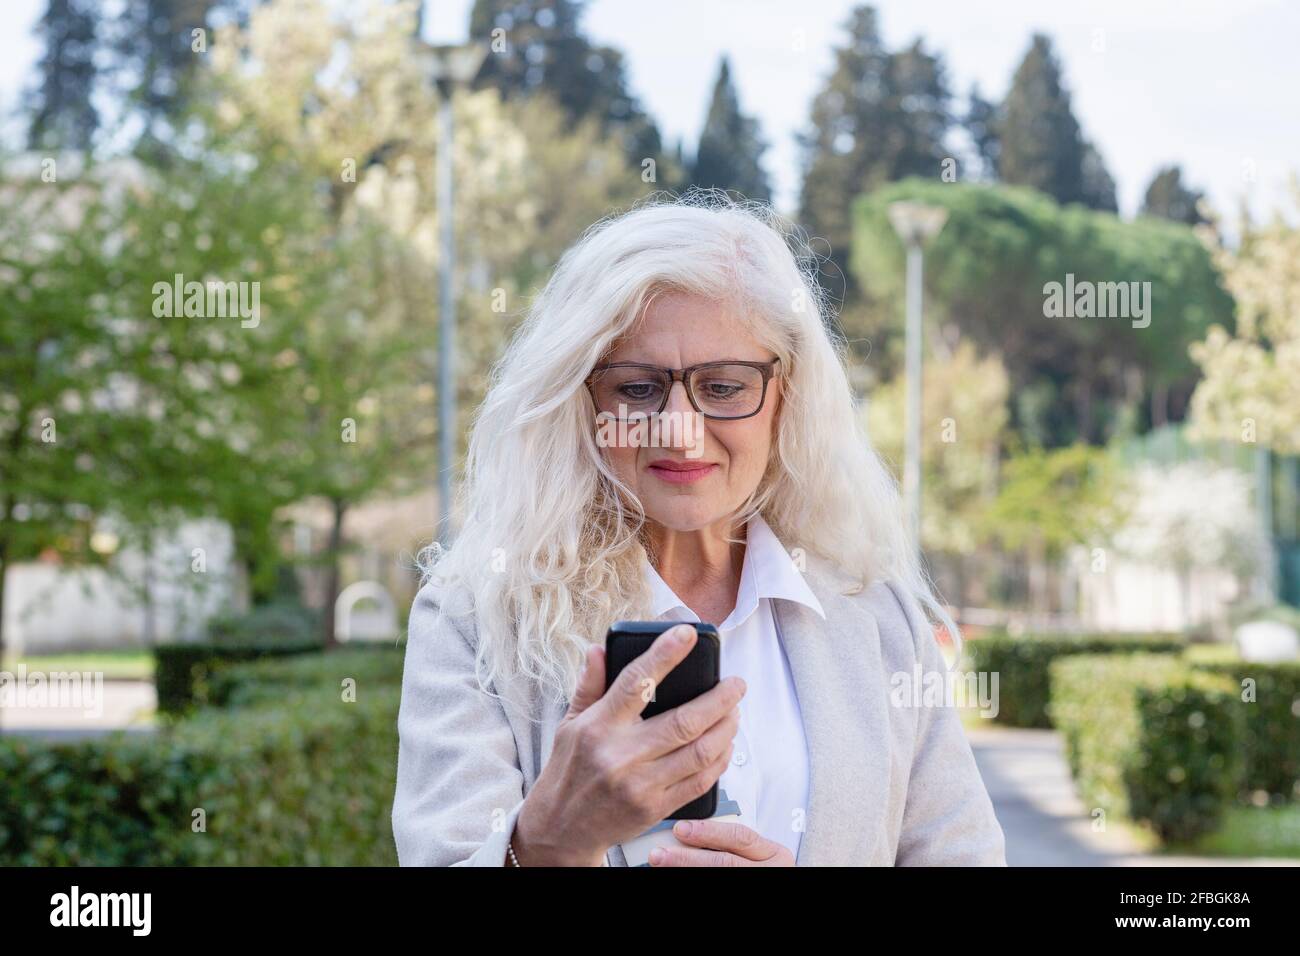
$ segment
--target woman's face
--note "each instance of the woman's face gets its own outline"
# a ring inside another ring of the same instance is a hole
[[[629,428],[630,442],[604,443],[603,450],[612,469],[638,496],[650,521],[672,531],[695,531],[715,524],[739,507],[756,488],[767,466],[781,399],[780,379],[773,375],[760,411],[751,417],[727,421],[697,416],[680,380],[674,382],[663,414],[668,421],[693,421],[695,430],[678,428],[649,429],[641,439]],[[717,361],[769,362],[777,357],[750,335],[722,304],[684,293],[664,293],[655,298],[632,330],[617,343],[605,362],[635,362],[676,369]]]

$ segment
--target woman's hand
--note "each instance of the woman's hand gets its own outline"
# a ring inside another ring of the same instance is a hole
[[[653,867],[770,866],[795,866],[795,860],[790,850],[782,844],[766,839],[747,826],[735,822],[704,820],[686,821],[676,822],[673,829],[674,836],[686,846],[657,848],[651,852],[649,862]]]
[[[658,684],[685,658],[698,638],[694,626],[680,625],[662,633],[648,650],[625,667],[606,694],[604,649],[594,646],[588,650],[585,668],[569,708],[556,731],[552,752],[516,819],[512,844],[521,865],[600,865],[609,847],[639,834],[712,788],[728,765],[739,720],[738,704],[745,691],[744,680],[731,676],[693,700],[646,720],[640,716]]]

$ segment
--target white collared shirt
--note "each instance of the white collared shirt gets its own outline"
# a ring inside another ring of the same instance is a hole
[[[747,684],[731,763],[719,781],[720,790],[740,805],[742,821],[768,839],[784,844],[797,859],[807,809],[809,765],[801,713],[789,664],[778,634],[770,599],[779,598],[798,601],[825,618],[822,607],[776,535],[760,516],[749,521],[742,572],[734,609],[718,627],[721,649],[720,677],[740,676]],[[696,622],[700,621],[647,562],[646,570],[655,618]]]

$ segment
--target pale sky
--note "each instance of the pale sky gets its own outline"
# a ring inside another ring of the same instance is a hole
[[[1166,162],[1181,162],[1187,181],[1206,190],[1216,207],[1229,213],[1243,196],[1261,213],[1284,201],[1287,174],[1300,168],[1300,3],[1280,0],[1103,0],[1065,4],[1028,0],[1000,0],[979,4],[963,0],[883,0],[877,5],[886,42],[895,48],[923,35],[929,50],[943,53],[953,90],[963,96],[976,81],[987,99],[1000,98],[1035,29],[1053,37],[1084,133],[1095,141],[1119,187],[1121,212],[1133,214],[1154,171]],[[798,192],[798,165],[793,133],[805,124],[811,100],[827,74],[853,0],[593,0],[585,21],[591,37],[624,50],[633,88],[670,144],[683,137],[689,154],[702,125],[720,54],[728,53],[743,109],[757,117],[770,146],[764,162],[775,183],[778,205],[789,211]],[[0,7],[0,109],[10,110],[40,51],[30,33],[45,0],[6,0]],[[446,43],[464,40],[471,0],[430,0],[426,18],[429,37]]]

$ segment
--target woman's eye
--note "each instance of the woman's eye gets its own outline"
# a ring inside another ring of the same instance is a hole
[[[620,393],[627,398],[637,400],[646,400],[654,398],[659,387],[657,383],[649,382],[642,383],[626,383],[620,387]]]

